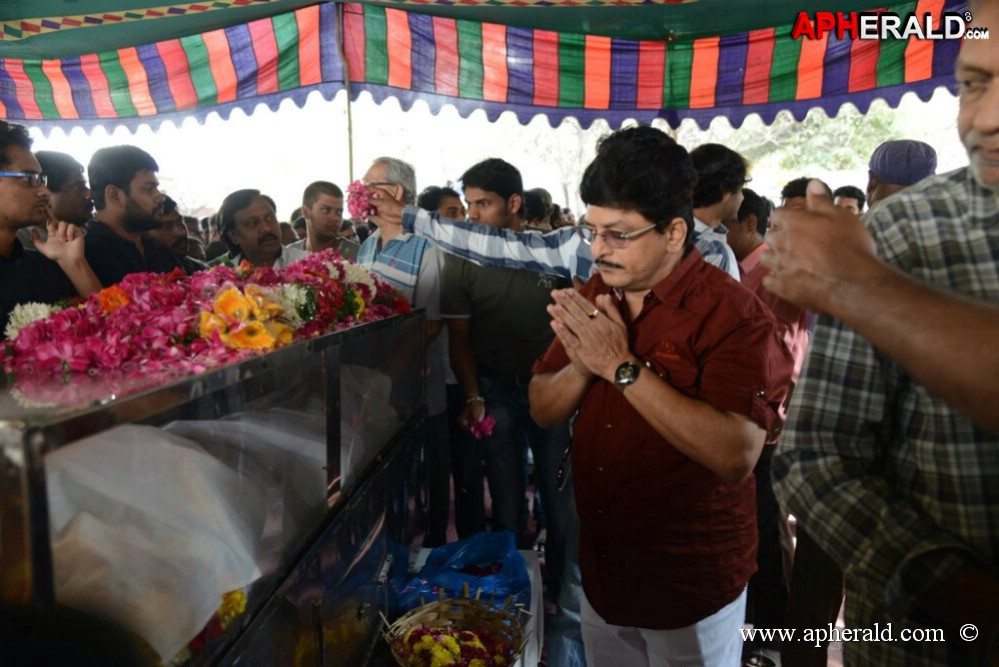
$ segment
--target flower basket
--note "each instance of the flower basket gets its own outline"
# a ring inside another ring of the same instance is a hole
[[[481,589],[472,597],[466,584],[461,598],[446,598],[443,589],[437,600],[413,609],[392,623],[385,629],[384,636],[398,665],[405,667],[448,665],[475,667],[495,667],[514,665],[527,642],[523,628],[532,615],[509,597],[500,605],[493,599],[481,600]]]

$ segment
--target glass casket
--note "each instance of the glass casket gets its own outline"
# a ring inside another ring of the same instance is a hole
[[[19,378],[0,397],[0,595],[5,607],[43,615],[62,606],[100,617],[135,637],[147,664],[360,665],[368,662],[380,628],[380,612],[390,614],[387,584],[394,544],[404,542],[409,470],[424,422],[424,320],[422,312],[395,317],[326,335],[199,375],[141,388],[83,375],[68,383]]]

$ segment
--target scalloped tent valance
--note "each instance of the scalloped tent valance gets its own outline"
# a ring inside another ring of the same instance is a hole
[[[673,127],[686,117],[703,124],[723,115],[735,126],[756,112],[769,124],[780,110],[789,110],[800,120],[810,108],[822,107],[831,117],[848,101],[864,112],[875,98],[895,106],[906,91],[927,99],[938,86],[950,87],[959,42],[906,40],[860,41],[828,35],[819,40],[791,40],[791,26],[798,12],[781,0],[762,2],[747,31],[712,34],[690,20],[692,8],[721,10],[726,4],[717,0],[697,0],[685,3],[593,0],[590,12],[571,1],[484,0],[482,14],[510,19],[497,24],[455,17],[473,15],[478,0],[465,0],[452,12],[444,3],[405,1],[388,8],[370,3],[323,3],[292,9],[288,0],[223,0],[68,17],[13,20],[0,15],[0,117],[41,127],[151,124],[193,116],[201,120],[214,110],[225,116],[235,107],[250,112],[261,102],[274,109],[288,97],[301,105],[313,89],[329,98],[345,88],[353,98],[366,89],[379,101],[395,96],[406,109],[417,99],[425,99],[433,110],[452,104],[463,116],[482,108],[492,120],[504,111],[513,111],[522,122],[544,113],[553,126],[571,116],[585,126],[600,118],[615,126],[627,119],[665,118]],[[213,25],[225,16],[242,21],[149,42],[121,43],[123,23],[145,29],[128,31],[132,39],[163,34],[147,26],[168,26],[172,15],[190,19],[196,14],[204,21],[187,26]],[[9,56],[46,45],[64,51],[86,34],[94,24],[92,45],[115,44],[114,48],[67,54],[57,59]],[[669,33],[668,39],[628,39],[603,35],[583,18],[622,16],[624,34]],[[966,2],[954,0],[891,3],[888,9],[899,14],[964,10]],[[566,25],[586,28],[586,32],[554,31],[538,27],[569,11]],[[272,13],[245,21],[249,9]],[[718,25],[730,26],[732,17],[719,15]],[[636,22],[636,12],[647,12],[650,20]]]

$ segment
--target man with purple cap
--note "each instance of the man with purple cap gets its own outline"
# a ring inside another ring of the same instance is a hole
[[[935,174],[937,163],[937,156],[933,147],[923,142],[914,140],[893,140],[882,143],[873,153],[869,163],[869,181],[867,187],[867,197],[869,206],[926,178]]]

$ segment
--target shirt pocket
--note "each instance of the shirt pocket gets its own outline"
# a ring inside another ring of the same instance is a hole
[[[695,361],[684,348],[672,341],[665,339],[659,342],[648,354],[644,355],[645,365],[667,382],[673,388],[688,396],[697,396],[700,380],[700,370]]]

